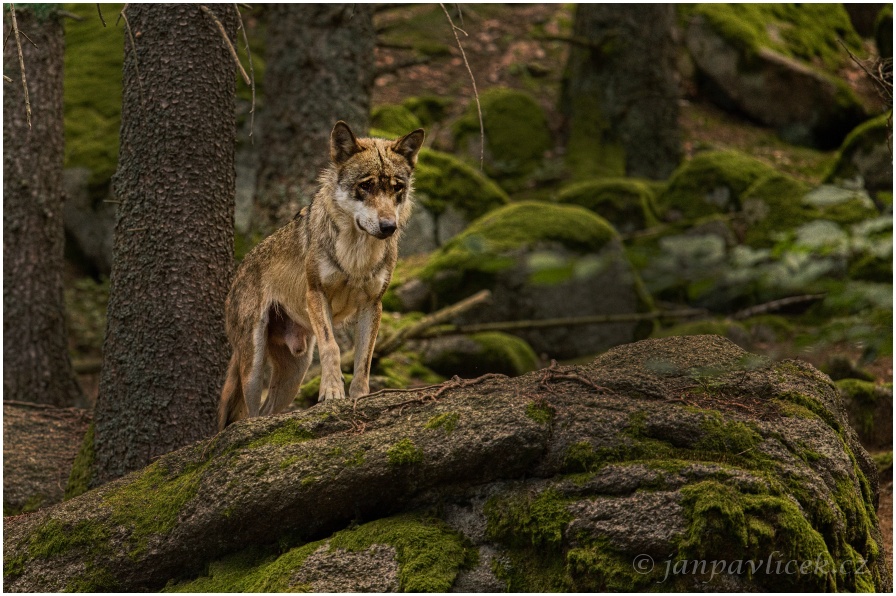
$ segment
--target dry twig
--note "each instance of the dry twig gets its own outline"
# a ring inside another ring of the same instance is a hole
[[[246,50],[251,78],[251,96],[250,119],[250,129],[249,134],[250,142],[254,145],[254,139],[253,135],[254,129],[254,120],[256,100],[255,75],[252,57],[246,30],[239,9],[239,4],[235,5],[240,30],[241,30]]]
[[[12,25],[12,30],[16,42],[19,64],[24,92],[24,96],[26,119],[29,129],[31,129],[31,114],[32,114],[27,84],[26,78],[24,61],[21,43],[16,17],[14,4],[10,2],[10,9]]]
[[[101,5],[98,3],[96,4],[98,15],[99,17],[103,26],[106,27],[107,25],[102,13],[101,9]]]
[[[124,20],[131,44],[131,47],[134,54],[134,63],[136,76],[138,81],[138,85],[141,101],[141,106],[145,107],[145,98],[143,90],[142,79],[139,68],[139,62],[135,38],[131,27],[125,12],[129,4],[125,4],[119,14],[119,18]]]
[[[235,63],[247,86],[252,84],[248,75],[239,60],[238,54],[234,46],[227,35],[226,30],[223,25],[213,12],[204,5],[200,5],[199,7],[201,11],[210,17],[219,30],[223,39],[233,58]]]
[[[459,38],[457,32],[461,31],[465,36],[469,36],[466,32],[455,25],[451,17],[444,4],[439,3],[450,24],[459,49],[471,80],[475,98],[480,127],[480,170],[483,170],[484,160],[484,125],[480,100],[474,76]]]

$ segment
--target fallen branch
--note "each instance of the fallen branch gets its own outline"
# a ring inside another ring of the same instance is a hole
[[[96,4],[98,15],[99,17],[103,26],[104,27],[108,26],[107,25],[102,13],[101,9],[101,5],[98,3]]]
[[[26,120],[30,130],[32,126],[31,121],[31,114],[32,114],[27,84],[26,78],[24,61],[20,35],[17,23],[14,4],[10,3],[11,22],[17,48],[18,58],[20,70],[24,93],[24,97],[26,116]]]
[[[429,338],[447,335],[463,335],[489,331],[517,331],[531,329],[558,327],[634,322],[667,318],[686,318],[698,316],[704,316],[708,313],[703,309],[684,309],[680,310],[606,315],[594,315],[575,317],[546,319],[496,322],[462,325],[447,325],[418,336],[422,338]]]
[[[825,298],[827,294],[812,294],[808,295],[793,296],[772,301],[744,309],[735,313],[730,317],[734,320],[742,320],[754,316],[776,311],[792,305],[815,302],[819,301]]]

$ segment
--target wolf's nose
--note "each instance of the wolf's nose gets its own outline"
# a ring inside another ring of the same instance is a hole
[[[397,227],[395,222],[391,220],[380,220],[379,225],[380,231],[384,238],[390,236],[396,231]]]

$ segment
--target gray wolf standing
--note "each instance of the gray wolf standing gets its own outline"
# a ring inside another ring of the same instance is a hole
[[[319,346],[321,369],[320,401],[345,398],[344,382],[340,367],[340,351],[333,333],[334,327],[352,319],[356,320],[354,374],[348,395],[356,397],[369,393],[370,365],[382,311],[381,298],[389,284],[397,258],[399,235],[410,217],[413,171],[425,134],[420,128],[394,141],[356,137],[342,121],[336,123],[330,138],[331,165],[321,174],[321,187],[309,206],[250,252],[239,267],[226,302],[226,331],[233,350],[219,406],[219,430],[241,418],[282,413],[293,402],[311,361],[315,343]],[[268,361],[272,370],[267,399],[261,404],[264,372]]]

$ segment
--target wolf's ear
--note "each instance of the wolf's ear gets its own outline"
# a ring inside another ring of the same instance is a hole
[[[394,141],[391,147],[393,151],[405,157],[412,166],[416,165],[417,155],[423,143],[425,135],[423,128],[414,131]]]
[[[358,143],[357,139],[346,123],[342,121],[338,121],[334,127],[330,139],[330,158],[337,166],[347,160],[353,155],[363,150]]]

